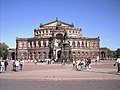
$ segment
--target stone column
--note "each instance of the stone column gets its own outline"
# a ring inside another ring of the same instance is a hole
[[[46,47],[48,47],[48,41],[46,41]]]
[[[32,60],[34,60],[34,53],[32,53]]]
[[[72,41],[70,41],[70,46],[72,46]]]
[[[77,46],[77,41],[75,41],[75,49]]]
[[[36,45],[37,49],[39,46],[38,45],[38,41],[36,41]]]
[[[80,48],[82,45],[82,41],[78,41],[80,42]]]
[[[32,40],[32,48],[34,48],[34,42]]]
[[[41,41],[41,47],[43,47],[43,41]]]
[[[30,49],[30,42],[28,42],[28,46]]]

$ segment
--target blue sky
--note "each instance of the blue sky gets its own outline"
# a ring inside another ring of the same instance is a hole
[[[33,37],[34,32],[33,34],[34,29],[39,27],[40,23],[47,23],[55,20],[58,16],[59,20],[63,21],[67,23],[74,23],[74,26],[78,28],[82,28],[83,30],[83,36],[86,37],[94,38],[100,36],[100,46],[103,47],[107,47],[111,49],[111,50],[115,50],[120,47],[120,0],[0,0],[0,42],[4,42],[11,48],[15,48],[16,42],[16,37],[24,38],[28,38]]]

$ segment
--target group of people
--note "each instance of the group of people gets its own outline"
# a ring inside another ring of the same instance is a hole
[[[21,61],[16,60],[12,62],[12,66],[13,65],[12,71],[16,71],[16,72],[20,70],[22,70],[23,66],[22,61]]]
[[[23,66],[22,62],[23,63],[22,61],[14,60],[12,62],[12,67],[13,65],[12,70],[12,71],[16,71],[16,72],[20,70],[22,70]],[[0,73],[5,73],[6,70],[7,72],[7,68],[9,64],[8,65],[8,60],[0,60]]]
[[[73,60],[73,67],[77,68],[78,70],[79,66],[83,71],[84,67],[86,69],[91,69],[91,59],[89,58],[85,59],[83,59],[79,60],[81,59],[75,60]]]
[[[0,60],[0,72],[3,73],[7,70],[8,62],[7,60]]]
[[[81,70],[86,69],[91,69],[91,59],[89,58],[85,59],[80,59],[82,60],[78,59],[74,59],[73,62],[73,67],[77,68],[76,69],[80,68]],[[12,71],[16,71],[16,72],[20,70],[22,70],[23,66],[23,64],[22,60],[13,60],[12,63],[12,67],[13,65]],[[0,73],[3,73],[7,70],[8,62],[7,60],[0,60]],[[114,65],[115,67],[117,64],[117,73],[119,73],[120,71],[120,56],[119,56]],[[52,63],[50,61],[49,60],[48,64]],[[35,61],[35,63],[36,63],[36,62]]]

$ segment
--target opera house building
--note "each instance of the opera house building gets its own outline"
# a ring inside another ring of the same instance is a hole
[[[66,39],[65,43],[69,44],[69,48],[68,51],[69,53],[65,56],[78,59],[87,58],[95,59],[103,57],[106,57],[106,52],[103,48],[103,50],[100,49],[100,39],[99,37],[89,38],[91,37],[86,37],[82,36],[82,31],[84,31],[80,28],[76,28],[73,23],[71,24],[63,22],[57,19],[56,20],[45,24],[39,24],[41,25],[37,28],[39,29],[34,29],[34,36],[31,38],[16,38],[16,49],[12,50],[13,49],[9,50],[9,58],[16,59],[34,60],[38,60],[53,59],[56,61],[57,61],[61,60],[62,56],[64,41],[64,36],[66,32]]]

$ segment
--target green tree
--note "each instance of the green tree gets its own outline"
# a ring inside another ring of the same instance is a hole
[[[120,57],[120,49],[119,47],[116,51],[116,57],[118,58],[119,55]]]
[[[107,53],[108,51],[108,56],[111,58],[115,57],[115,51],[111,51],[109,48],[108,50]]]
[[[1,58],[6,59],[8,55],[8,45],[4,44],[6,43],[1,43],[0,41],[0,58],[3,57]]]
[[[119,48],[115,51],[108,50],[108,56],[112,58],[118,58],[119,55],[120,57],[120,48]]]

